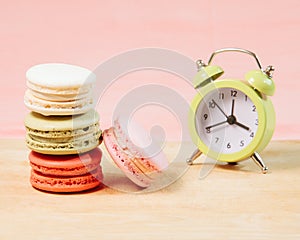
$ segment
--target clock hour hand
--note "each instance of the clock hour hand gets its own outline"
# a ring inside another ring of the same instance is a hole
[[[230,125],[234,124],[237,125],[242,128],[248,131],[250,130],[250,128],[241,123],[237,121],[236,117],[234,115],[234,109],[235,103],[235,99],[232,99],[231,114],[231,115],[227,117],[227,121]]]
[[[236,117],[232,115],[230,115],[227,119],[226,123],[227,122],[231,125],[235,124],[236,125],[237,125],[242,128],[248,131],[251,129],[247,126],[237,121]]]
[[[221,112],[226,118],[228,120],[209,126],[205,128],[208,130],[212,128],[223,124],[227,122],[227,123],[231,124],[229,125],[235,124],[244,129],[248,131],[250,130],[250,128],[241,123],[237,121],[235,115],[234,117],[234,113],[235,99],[232,99],[231,114],[230,116],[227,116],[225,112],[222,109],[215,101],[213,98],[212,101],[215,105]]]
[[[220,122],[206,127],[206,130],[209,130],[214,127],[221,125],[225,123],[227,123],[227,119],[226,121]]]
[[[241,123],[240,123],[236,121],[235,124],[242,128],[243,128],[248,131],[250,130],[250,128]]]

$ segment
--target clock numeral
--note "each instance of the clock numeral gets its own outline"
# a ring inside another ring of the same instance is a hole
[[[210,133],[211,132],[210,128],[206,128],[206,133]]]
[[[254,104],[252,107],[252,111],[255,112],[256,112],[256,106]]]
[[[204,114],[203,116],[204,120],[207,120],[208,116],[208,114]]]
[[[248,98],[247,94],[246,96],[245,94],[245,100],[247,103]]]
[[[209,108],[215,108],[216,105],[214,101],[213,100],[209,102]]]
[[[222,99],[223,100],[225,95],[223,94],[225,93],[219,93],[219,99]]]
[[[237,91],[235,90],[231,90],[231,95],[232,97],[236,97],[237,95]]]
[[[254,137],[254,132],[251,132],[250,137],[254,138],[252,137]]]
[[[258,119],[255,120],[255,125],[258,125],[259,121],[258,123]]]
[[[240,147],[243,147],[245,145],[244,140],[241,140],[240,143]]]
[[[227,148],[230,149],[231,147],[230,141],[227,145]]]
[[[215,139],[215,143],[217,143],[219,141],[219,137],[216,137]]]

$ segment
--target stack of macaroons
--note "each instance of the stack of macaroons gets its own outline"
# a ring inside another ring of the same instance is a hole
[[[90,71],[84,68],[72,65],[56,63],[50,63],[33,66],[29,69],[26,74],[28,88],[25,94],[24,103],[31,112],[26,115],[24,123],[26,130],[26,144],[32,150],[28,157],[32,168],[30,181],[33,187],[42,190],[52,192],[77,192],[91,189],[99,186],[102,181],[102,171],[100,164],[102,154],[98,146],[101,142],[101,131],[99,127],[99,115],[93,108],[92,87],[95,82],[96,76]]]

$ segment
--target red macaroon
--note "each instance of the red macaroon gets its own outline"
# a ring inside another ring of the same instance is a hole
[[[80,155],[46,155],[31,151],[29,155],[30,164],[32,168],[30,181],[33,187],[42,190],[52,192],[78,192],[88,190],[96,187],[100,185],[103,179],[102,170],[100,164],[102,153],[99,148],[95,148],[95,149]]]

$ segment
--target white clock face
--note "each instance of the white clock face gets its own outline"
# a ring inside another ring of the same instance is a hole
[[[217,88],[206,95],[199,104],[196,114],[196,128],[199,136],[203,143],[213,151],[224,154],[230,154],[238,152],[248,146],[255,136],[258,126],[258,114],[255,106],[252,101],[245,93],[233,88]]]

